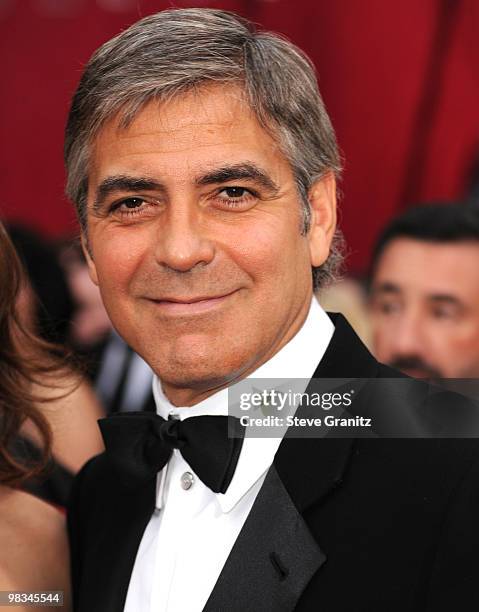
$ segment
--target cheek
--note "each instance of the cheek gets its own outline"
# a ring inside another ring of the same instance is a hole
[[[298,221],[295,217],[286,223],[276,219],[270,219],[259,224],[252,225],[248,230],[229,237],[230,256],[259,284],[270,287],[272,292],[282,297],[288,288],[297,287],[305,282],[309,285],[311,281],[311,266],[308,247],[306,239],[299,234]]]
[[[277,253],[278,247],[275,240],[274,232],[268,231],[259,227],[253,226],[249,230],[234,237],[229,252],[232,258],[255,279],[266,279],[270,278],[273,270],[278,266],[278,261],[271,255]]]
[[[395,351],[395,347],[398,339],[398,332],[394,323],[394,319],[374,314],[371,319],[372,329],[372,344],[374,348],[374,355],[381,361],[387,361]]]
[[[93,252],[96,269],[103,299],[106,303],[117,298],[122,294],[126,294],[131,281],[143,258],[145,241],[139,239],[131,233],[127,235],[118,233],[117,235],[103,236],[98,239]]]
[[[387,332],[382,325],[376,324],[373,329],[372,342],[374,347],[375,355],[380,361],[389,358],[390,352],[388,333]]]
[[[479,355],[479,326],[476,321],[468,323],[461,328],[452,332],[447,339],[447,345],[457,352],[458,358],[462,355],[473,353]]]

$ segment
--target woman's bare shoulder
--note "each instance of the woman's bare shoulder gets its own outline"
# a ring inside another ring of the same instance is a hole
[[[0,553],[0,590],[26,590],[30,591],[47,590],[60,590],[69,592],[69,558],[64,516],[55,508],[27,493],[0,486],[0,539],[2,546]]]

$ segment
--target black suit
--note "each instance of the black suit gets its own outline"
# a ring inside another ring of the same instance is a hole
[[[282,611],[360,612],[475,610],[479,604],[479,448],[477,440],[323,439],[297,439],[289,437],[283,440],[270,470],[205,608],[207,612]],[[119,485],[105,455],[92,460],[79,475],[69,514],[69,524],[73,561],[73,586],[77,612],[122,612],[137,549],[154,505],[154,480],[146,487],[134,489]],[[336,332],[314,377],[386,378],[398,375],[374,360],[342,317],[334,317]]]

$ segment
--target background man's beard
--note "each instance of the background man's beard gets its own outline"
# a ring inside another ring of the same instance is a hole
[[[442,379],[444,376],[440,371],[417,356],[411,355],[412,356],[400,357],[394,357],[389,363],[390,366],[399,370],[407,373],[411,371],[414,371],[418,373],[417,377],[421,378],[436,379]]]

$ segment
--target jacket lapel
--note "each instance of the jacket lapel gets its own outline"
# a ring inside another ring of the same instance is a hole
[[[94,531],[94,537],[86,548],[81,581],[86,587],[79,587],[80,601],[75,609],[79,612],[118,612],[124,608],[129,583],[139,545],[154,508],[155,481],[151,481],[147,486],[132,488],[116,482],[114,489],[109,485],[112,494],[108,496],[108,506],[96,510],[109,519],[103,520],[99,517],[91,517],[100,519],[102,528]]]
[[[311,533],[302,515],[314,503],[320,503],[340,485],[351,455],[354,443],[353,439],[300,439],[286,435],[283,440],[256,500],[203,612],[258,610],[281,612],[289,612],[295,608],[299,598],[313,576],[326,561],[327,556]],[[335,325],[335,332],[326,353],[314,374],[314,378],[369,378],[377,376],[377,362],[360,342],[342,315],[330,315]]]
[[[222,609],[231,612],[243,612],[247,610],[258,610],[276,612],[287,612],[293,609],[297,600],[313,575],[325,560],[325,556],[310,533],[304,521],[292,502],[273,466],[269,471],[251,511],[204,609],[205,612],[217,612]]]
[[[333,429],[331,435],[324,438],[304,438],[294,437],[288,431],[277,452],[274,462],[280,478],[294,503],[302,514],[312,503],[319,503],[340,485],[354,446],[354,438],[335,438]],[[365,347],[342,315],[328,313],[335,326],[335,331],[323,358],[315,371],[313,378],[328,380],[337,378],[365,380],[376,378],[378,374],[378,363]],[[354,409],[361,412],[361,407],[357,403]],[[300,407],[297,414],[301,416],[302,411]]]

